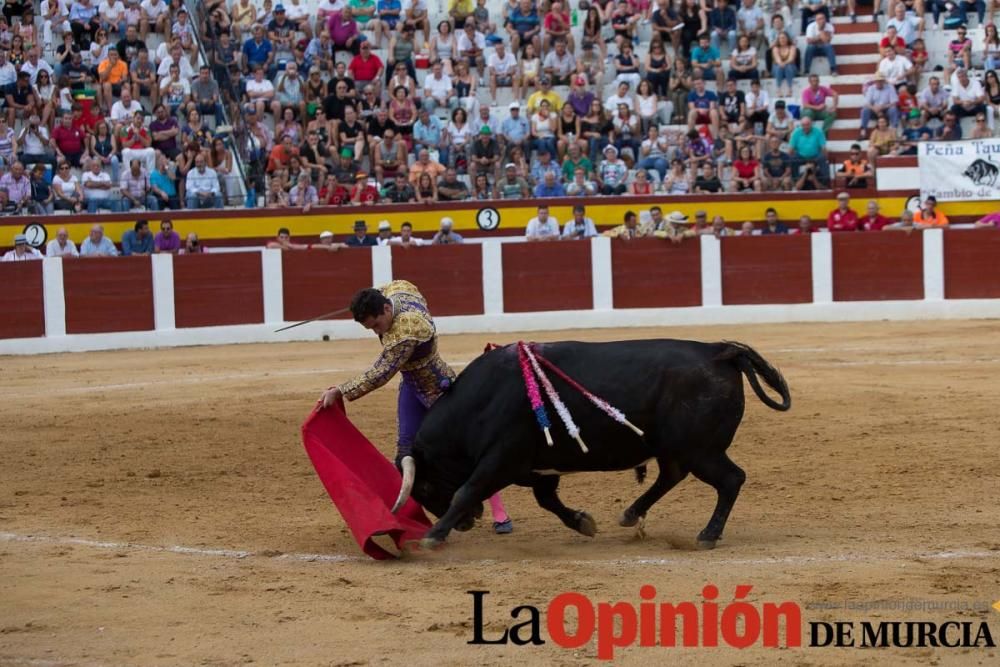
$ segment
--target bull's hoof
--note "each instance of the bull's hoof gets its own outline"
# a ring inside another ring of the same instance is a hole
[[[466,532],[473,528],[475,524],[475,517],[470,515],[469,517],[463,520],[456,524],[455,529],[460,532]]]
[[[597,525],[595,519],[587,513],[583,511],[578,511],[575,516],[577,524],[576,529],[579,533],[589,537],[594,537],[597,532]]]
[[[697,547],[701,550],[709,550],[714,549],[719,539],[721,539],[721,534],[710,533],[707,529],[699,533],[697,537]]]
[[[623,512],[618,524],[622,527],[632,527],[637,525],[641,517],[633,513],[631,509],[628,509]]]
[[[445,543],[445,540],[432,537],[426,537],[419,541],[421,549],[426,550],[437,550],[443,547]]]

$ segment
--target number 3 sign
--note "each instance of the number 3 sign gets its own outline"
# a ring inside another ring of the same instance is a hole
[[[494,208],[483,208],[478,211],[476,217],[476,221],[479,228],[485,231],[491,231],[497,229],[500,223],[500,213]]]

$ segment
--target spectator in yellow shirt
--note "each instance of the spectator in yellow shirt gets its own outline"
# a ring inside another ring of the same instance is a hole
[[[449,15],[454,21],[455,29],[457,30],[464,26],[466,19],[470,17],[475,9],[475,2],[472,0],[452,0],[448,3],[449,11]]]
[[[539,78],[540,89],[530,95],[526,104],[529,116],[537,110],[543,100],[549,101],[550,109],[562,109],[563,101],[559,94],[552,90],[551,80],[549,76],[544,75]]]

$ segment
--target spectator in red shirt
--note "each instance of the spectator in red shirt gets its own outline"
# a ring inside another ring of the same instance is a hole
[[[827,227],[830,232],[841,231],[857,231],[858,227],[858,216],[850,207],[850,196],[847,192],[842,192],[837,196],[838,208],[831,211],[827,218]]]
[[[369,205],[377,203],[380,198],[380,193],[374,178],[370,179],[367,173],[362,171],[357,173],[356,178],[356,182],[351,191],[351,203],[356,205],[360,204]]]
[[[902,54],[906,54],[906,44],[902,37],[898,36],[895,26],[888,26],[885,35],[879,42],[880,53],[884,57],[890,47],[894,47],[897,53]]]
[[[320,205],[340,206],[347,204],[350,200],[350,192],[347,187],[338,182],[334,174],[329,174],[323,187],[319,193]]]
[[[80,159],[83,154],[85,133],[83,129],[74,125],[72,113],[64,113],[61,118],[60,123],[53,129],[50,142],[59,160],[64,160],[76,167],[81,167]]]
[[[372,53],[371,43],[364,41],[360,47],[360,53],[352,58],[348,68],[357,86],[363,89],[365,84],[370,84],[375,88],[376,96],[381,96],[381,84],[384,72],[384,64],[378,56]]]
[[[879,211],[878,203],[874,200],[870,200],[867,205],[866,215],[861,218],[858,223],[860,228],[867,231],[879,231],[893,222],[890,219],[882,215]]]
[[[266,170],[269,174],[280,168],[287,168],[293,156],[299,155],[299,149],[293,145],[292,138],[290,135],[286,134],[281,137],[281,142],[274,147],[270,154]]]
[[[89,109],[85,112],[83,106],[78,103],[74,103],[71,108],[72,110],[72,126],[86,132],[94,133],[97,123],[103,120],[102,116],[93,112],[96,105],[91,105]]]

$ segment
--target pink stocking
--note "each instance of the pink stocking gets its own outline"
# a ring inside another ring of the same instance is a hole
[[[499,493],[490,496],[489,501],[490,507],[494,522],[501,523],[508,521],[509,517],[505,509]]]

